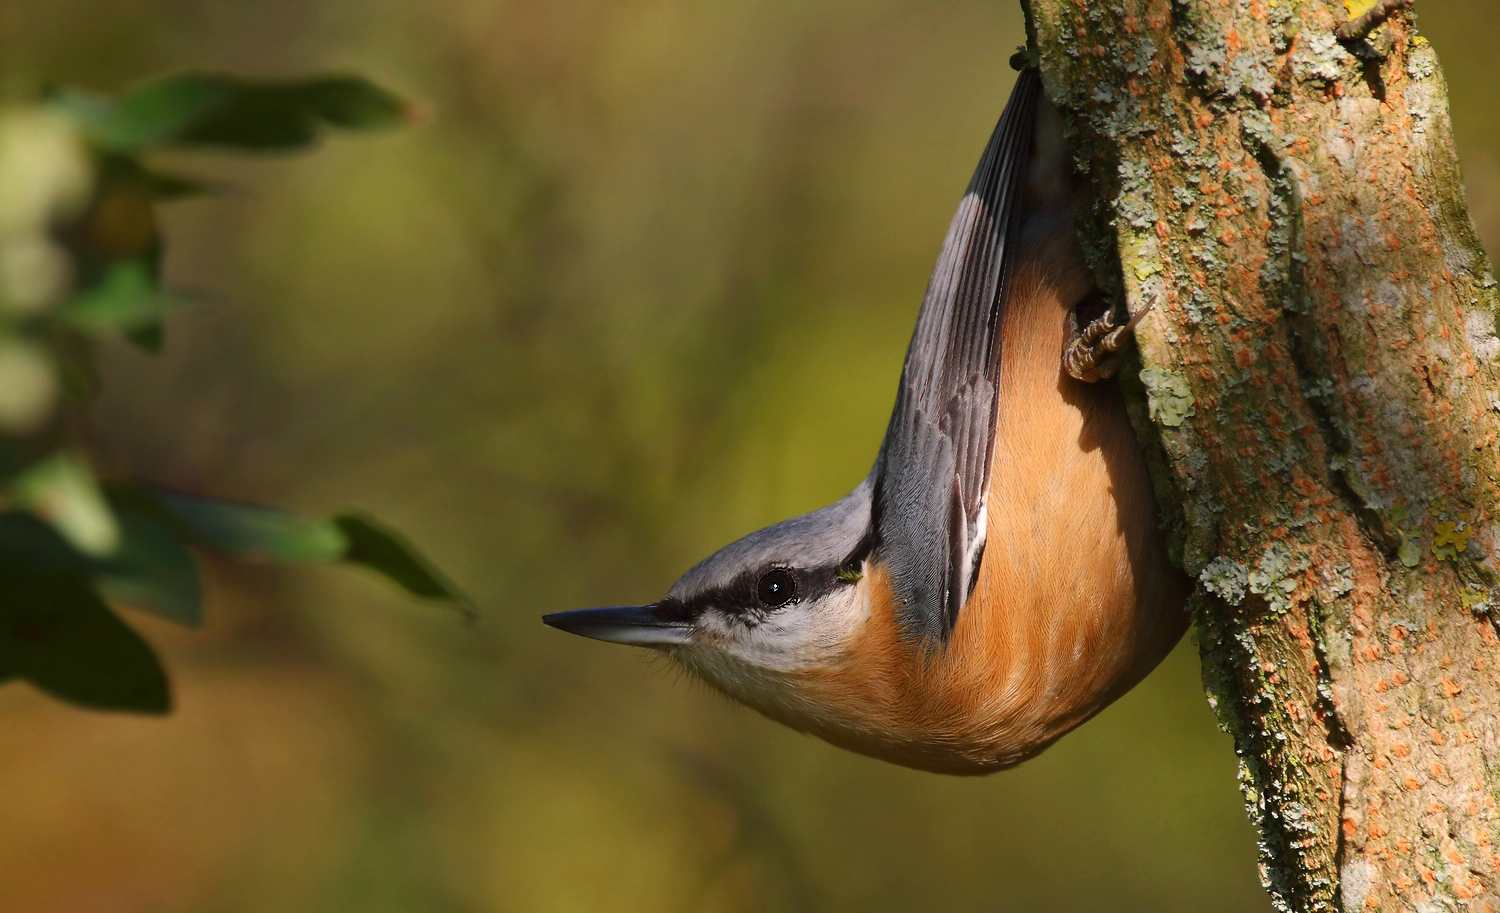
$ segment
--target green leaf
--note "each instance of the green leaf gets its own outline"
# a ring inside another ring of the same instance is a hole
[[[115,602],[137,608],[189,627],[201,626],[202,585],[193,556],[171,526],[153,515],[112,497],[122,533],[120,548],[112,555],[103,559],[87,556],[73,548],[57,531],[29,513],[15,512],[0,513],[0,561],[14,561],[32,569],[64,572],[88,578],[102,595]]]
[[[343,560],[376,571],[414,595],[425,599],[451,601],[457,603],[466,616],[472,618],[473,610],[468,598],[450,582],[429,562],[392,529],[364,514],[346,513],[334,518],[333,523],[347,537],[348,545]]]
[[[121,329],[128,332],[159,328],[166,313],[187,303],[188,298],[163,291],[158,287],[149,264],[139,261],[126,261],[112,266],[98,284],[76,296],[58,311],[59,318],[75,329],[88,334]]]
[[[0,609],[0,677],[19,677],[60,698],[93,708],[158,713],[169,711],[171,702],[166,674],[150,646],[108,609],[81,574],[30,566],[9,557],[0,562],[0,586],[5,594]]]
[[[105,154],[98,157],[98,180],[101,186],[122,185],[141,190],[151,200],[168,202],[217,192],[221,189],[215,185],[150,168],[135,156],[126,154]]]
[[[89,559],[69,545],[56,530],[31,513],[11,511],[0,513],[0,562],[11,561],[36,569],[77,572],[84,572],[89,566]]]
[[[168,202],[203,196],[216,192],[218,188],[202,181],[173,174],[141,169],[141,179],[154,198],[161,201]]]
[[[120,533],[116,519],[105,500],[92,471],[84,461],[70,453],[57,453],[24,471],[13,481],[11,490],[15,503],[27,509],[54,528],[78,550],[91,556],[108,556],[119,547]]]
[[[193,543],[228,557],[286,563],[338,561],[343,558],[348,546],[345,536],[338,528],[327,522],[307,519],[278,509],[227,501],[195,497],[159,490],[148,490],[148,496],[180,522],[182,529]]]
[[[96,564],[94,574],[97,585],[104,596],[115,602],[150,612],[168,620],[193,628],[201,627],[203,590],[196,563],[191,553],[169,525],[150,515],[127,509],[117,509],[122,532],[121,548],[107,560]]]
[[[273,508],[183,495],[151,488],[120,486],[112,489],[112,496],[156,505],[162,518],[175,525],[191,543],[229,557],[285,563],[350,563],[375,571],[412,594],[421,598],[453,602],[468,619],[475,615],[470,600],[415,549],[389,528],[364,514],[346,513],[327,520],[313,520]]]
[[[216,146],[260,150],[288,150],[308,146],[328,127],[365,131],[392,127],[415,119],[414,109],[400,98],[360,77],[334,76],[295,81],[253,81],[217,74],[181,74],[142,86],[114,101],[71,90],[53,90],[51,101],[76,118],[95,143],[111,151],[134,152],[161,146]]]

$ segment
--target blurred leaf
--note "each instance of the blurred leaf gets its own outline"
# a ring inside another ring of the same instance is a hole
[[[32,568],[83,572],[88,566],[88,559],[69,545],[55,529],[30,513],[13,511],[0,514],[0,561],[15,561]]]
[[[149,515],[123,509],[118,511],[122,533],[121,548],[107,560],[97,565],[96,581],[104,596],[116,602],[144,610],[188,627],[198,628],[202,622],[202,586],[195,560],[190,552],[170,526]]]
[[[166,491],[141,489],[153,500],[179,521],[193,543],[228,557],[276,562],[329,562],[343,559],[348,541],[340,530],[328,522],[311,520],[275,508],[188,496]]]
[[[414,595],[427,599],[452,601],[458,604],[466,617],[472,618],[474,614],[470,600],[396,532],[365,515],[349,513],[337,516],[332,522],[347,536],[348,546],[343,560],[366,567],[383,575]]]
[[[196,180],[148,168],[138,157],[122,154],[107,154],[99,157],[100,180],[107,184],[133,186],[142,190],[152,200],[167,201],[213,193],[216,187]]]
[[[79,120],[92,140],[109,151],[137,152],[154,147],[208,145],[257,150],[288,150],[312,144],[324,128],[334,127],[352,130],[372,130],[392,127],[413,119],[413,108],[395,95],[361,78],[343,76],[283,82],[253,81],[215,74],[183,74],[147,84],[114,101],[69,89],[53,90],[51,101]]]
[[[130,261],[116,264],[108,270],[100,284],[77,296],[60,310],[59,317],[81,332],[94,333],[117,329],[131,331],[160,326],[162,316],[168,311],[186,304],[188,298],[159,290],[148,264],[140,261]]]
[[[468,619],[475,617],[471,601],[415,549],[391,529],[363,514],[343,514],[328,520],[312,520],[274,508],[195,497],[139,486],[118,486],[111,491],[121,498],[156,503],[165,517],[177,521],[183,533],[194,544],[229,557],[287,563],[346,562],[373,570],[417,597],[453,602]]]
[[[57,453],[26,469],[12,482],[12,493],[17,504],[27,509],[52,526],[76,548],[89,556],[107,556],[119,547],[120,533],[115,517],[104,499],[92,471],[80,458],[68,453]]]
[[[166,173],[142,169],[139,175],[155,199],[167,202],[206,195],[215,191],[214,186],[192,179]]]
[[[57,531],[29,513],[15,512],[0,513],[0,561],[12,560],[35,570],[64,572],[90,579],[104,597],[190,627],[201,626],[202,585],[193,556],[172,528],[155,516],[132,509],[130,503],[114,504],[122,532],[120,548],[106,559],[93,558],[76,551]]]
[[[94,708],[164,713],[171,707],[166,675],[150,646],[111,612],[90,587],[84,575],[26,564],[8,555],[0,563],[0,582],[6,597],[0,604],[0,668],[8,675],[24,678],[57,697]]]

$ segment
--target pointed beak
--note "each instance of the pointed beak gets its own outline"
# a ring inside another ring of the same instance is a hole
[[[680,613],[670,613],[660,604],[635,607],[618,607],[587,609],[553,613],[543,616],[543,622],[557,629],[578,635],[615,643],[650,646],[683,645],[691,642],[693,629],[691,621],[683,618]]]

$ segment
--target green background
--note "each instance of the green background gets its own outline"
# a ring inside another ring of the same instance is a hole
[[[655,599],[685,567],[737,534],[836,499],[864,475],[879,443],[917,303],[953,207],[1008,91],[1021,19],[1010,3],[820,0],[319,1],[9,0],[0,4],[0,77],[13,87],[52,79],[110,91],[164,70],[204,67],[272,77],[340,69],[363,72],[431,105],[426,126],[286,160],[183,159],[176,169],[223,184],[222,196],[167,208],[167,281],[212,299],[171,324],[164,358],[112,347],[90,435],[105,471],[318,513],[357,503],[396,523],[474,595],[484,619],[471,629],[357,574],[211,565],[208,629],[190,635],[134,614],[173,672],[179,710],[166,720],[108,716],[65,707],[18,685],[0,690],[0,885],[3,911],[648,911],[739,910],[1266,911],[1229,745],[1204,702],[1189,640],[1135,692],[1031,763],[987,779],[941,779],[858,758],[765,722],[638,652],[569,638],[537,622],[544,611]],[[1489,101],[1492,21],[1482,0],[1422,5],[1419,23],[1443,59],[1474,217],[1493,251],[1500,242],[1500,111]]]

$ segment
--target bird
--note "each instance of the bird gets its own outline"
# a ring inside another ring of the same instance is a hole
[[[1034,756],[1132,688],[1168,654],[1186,630],[1187,577],[1170,561],[1143,449],[1136,438],[1118,384],[1098,382],[1114,374],[1142,310],[1117,326],[1112,299],[1100,290],[1081,248],[1075,223],[1089,199],[1086,183],[1075,174],[1060,113],[1045,99],[1037,71],[1026,67],[1016,84],[949,227],[920,309],[885,436],[869,475],[836,503],[749,534],[700,561],[652,604],[555,612],[542,617],[553,628],[605,641],[652,648],[730,697],[781,723],[861,754],[940,774],[981,774],[1013,766]]]

